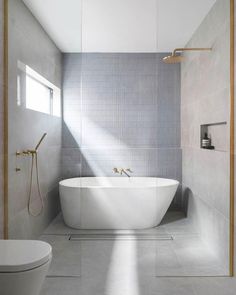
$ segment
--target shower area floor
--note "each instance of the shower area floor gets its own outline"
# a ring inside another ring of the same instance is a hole
[[[51,243],[53,250],[53,260],[42,291],[41,295],[94,295],[122,295],[139,295],[160,294],[153,291],[157,280],[165,277],[180,277],[225,276],[228,270],[222,268],[216,258],[207,246],[201,240],[197,232],[189,223],[182,212],[175,211],[169,211],[160,226],[151,229],[141,230],[77,230],[66,227],[60,214],[45,231],[39,239]],[[185,288],[173,294],[185,294],[185,289],[187,294],[199,294]]]

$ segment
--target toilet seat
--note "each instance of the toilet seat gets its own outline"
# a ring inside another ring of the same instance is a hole
[[[52,255],[52,250],[51,246],[47,243],[42,241],[26,240],[0,240],[0,273],[4,273],[19,272],[30,270],[38,267],[44,264],[49,261]]]

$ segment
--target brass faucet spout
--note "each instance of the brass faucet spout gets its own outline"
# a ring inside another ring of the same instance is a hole
[[[123,173],[128,177],[130,178],[130,175],[124,170],[122,170],[122,174]]]
[[[129,168],[126,169],[122,168],[113,168],[113,173],[116,173],[122,175],[123,173],[128,177],[130,178],[129,172],[130,173],[132,173],[132,170]],[[127,173],[128,171],[129,173]]]

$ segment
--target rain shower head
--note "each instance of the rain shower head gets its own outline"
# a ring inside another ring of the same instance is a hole
[[[185,58],[180,55],[169,55],[171,56],[167,56],[163,58],[163,61],[168,64],[180,63],[180,62]]]
[[[164,63],[171,64],[179,63],[183,61],[184,59],[184,57],[178,54],[177,53],[177,52],[188,51],[210,51],[213,49],[211,48],[178,48],[173,51],[172,55],[164,57],[163,60]]]

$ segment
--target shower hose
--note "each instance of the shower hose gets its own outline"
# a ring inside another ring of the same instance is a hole
[[[36,217],[40,215],[43,211],[44,206],[44,202],[40,189],[39,175],[38,162],[38,156],[37,151],[32,153],[31,154],[31,161],[30,180],[30,184],[28,202],[28,211],[31,216]],[[41,205],[40,211],[37,213],[33,212],[31,208],[32,194],[33,173],[34,171],[34,162],[35,164],[36,176],[37,188],[38,194],[40,199]]]

